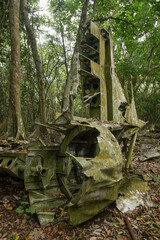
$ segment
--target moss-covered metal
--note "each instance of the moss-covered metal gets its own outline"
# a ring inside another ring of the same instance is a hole
[[[92,21],[86,26],[84,26],[82,40],[79,52],[75,53],[74,71],[77,76],[72,76],[75,81],[73,84],[74,95],[81,75],[84,104],[85,108],[85,103],[89,104],[90,115],[90,119],[75,117],[71,116],[71,113],[66,111],[58,117],[52,125],[44,124],[40,125],[61,133],[63,137],[62,143],[49,147],[45,146],[41,140],[41,144],[36,143],[28,148],[28,153],[22,154],[2,154],[0,161],[0,169],[12,175],[20,178],[24,178],[25,187],[29,194],[30,203],[37,215],[41,224],[54,221],[55,213],[54,209],[66,205],[72,225],[77,225],[91,218],[101,211],[107,206],[117,199],[119,194],[124,186],[132,186],[133,181],[122,178],[122,170],[124,163],[124,156],[126,156],[126,168],[128,169],[131,163],[132,154],[136,138],[137,133],[144,124],[144,122],[138,119],[136,111],[132,88],[132,99],[131,104],[127,102],[125,95],[115,71],[113,55],[113,42],[111,34],[111,30],[99,29]],[[66,199],[60,196],[62,192],[70,203],[66,204]]]
[[[117,198],[119,182],[122,178],[122,171],[123,159],[120,147],[116,139],[113,134],[109,130],[107,125],[92,121],[93,122],[88,122],[88,128],[92,129],[100,134],[97,137],[97,144],[99,148],[99,151],[95,157],[89,157],[75,156],[67,151],[69,157],[80,167],[82,172],[85,176],[84,180],[79,191],[76,195],[70,202],[67,207],[70,215],[70,220],[71,224],[76,225],[81,223],[89,219],[99,212]],[[65,141],[61,144],[64,153],[64,142],[68,142],[67,146],[70,146],[71,143],[73,143],[75,138],[78,139],[78,135],[80,135],[84,129],[83,124],[81,129],[79,125],[72,131],[77,132],[77,137],[74,133],[74,139],[70,134],[66,136]],[[89,140],[92,141],[92,139]]]
[[[25,162],[27,154],[28,153],[18,152],[1,152],[0,155],[0,167],[1,171],[14,177],[16,177],[22,179],[24,178],[24,170]]]
[[[89,98],[90,110],[90,117],[99,119],[103,121],[110,120],[120,123],[128,122],[129,124],[140,127],[144,125],[144,122],[138,119],[136,111],[133,93],[133,88],[132,91],[132,100],[130,104],[128,104],[123,90],[115,70],[114,60],[113,53],[113,41],[112,37],[111,28],[107,31],[104,29],[100,29],[91,21],[87,28],[84,28],[83,37],[86,41],[81,44],[80,55],[83,54],[83,58],[84,59],[80,58],[80,67],[79,72],[81,76],[83,88],[84,89],[83,93],[84,99],[89,92],[94,98]],[[124,112],[120,110],[120,105],[127,102],[126,107]],[[100,91],[100,95],[95,95],[99,87]],[[96,86],[97,84],[97,88],[91,88],[92,84]]]

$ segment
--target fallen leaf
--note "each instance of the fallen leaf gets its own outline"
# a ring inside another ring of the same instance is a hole
[[[70,236],[66,236],[65,239],[65,240],[69,240],[70,238]]]
[[[95,237],[91,237],[90,240],[97,240],[99,238]]]
[[[60,196],[65,196],[65,194],[61,193],[60,192]]]
[[[31,231],[27,237],[29,238],[27,239],[32,239],[34,236],[34,231]]]
[[[124,240],[123,236],[121,235],[117,235],[116,239],[119,240]]]
[[[12,210],[14,208],[12,207],[9,207],[5,209],[9,210]]]
[[[140,221],[144,219],[141,217],[136,218],[137,221]]]
[[[10,222],[7,223],[12,227],[13,227],[13,224]]]
[[[60,223],[58,226],[58,230],[61,231],[62,231],[67,224],[64,222]]]
[[[64,215],[64,211],[61,211],[60,216],[62,217]]]
[[[124,235],[123,240],[127,240],[129,239],[125,236]]]
[[[154,223],[151,221],[147,222],[145,222],[144,225],[149,225]]]
[[[12,204],[4,204],[4,208],[5,206],[6,210],[10,210],[9,211],[13,209],[14,208],[10,205]]]
[[[118,223],[119,226],[124,226],[126,224],[123,222]]]

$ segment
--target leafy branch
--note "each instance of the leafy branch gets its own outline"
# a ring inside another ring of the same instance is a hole
[[[132,26],[132,27],[136,27],[140,28],[141,27],[134,24],[133,23],[121,18],[110,16],[106,18],[99,18],[92,20],[96,22],[100,22],[109,21],[107,20],[112,19],[118,21],[122,21]]]
[[[154,70],[160,68],[160,64],[157,65],[151,68],[151,65],[153,57],[153,53],[154,51],[160,44],[155,45],[157,46],[152,47],[152,48],[149,55],[147,61],[148,59],[148,66],[145,74],[140,81],[137,86],[134,93],[136,94],[136,93],[140,86],[148,75]]]
[[[91,21],[95,13],[96,9],[96,0],[94,0],[93,6],[93,10],[91,16],[87,19],[86,20],[85,24],[86,24],[90,23],[88,22]]]

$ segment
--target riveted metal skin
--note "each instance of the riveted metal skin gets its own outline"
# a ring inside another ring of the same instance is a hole
[[[84,108],[88,108],[89,112],[89,118],[83,118],[71,116],[70,112],[65,112],[58,117],[52,125],[42,124],[44,127],[52,129],[63,134],[63,142],[50,147],[37,144],[30,146],[27,153],[23,154],[4,154],[0,155],[0,170],[14,176],[24,179],[25,187],[29,194],[30,203],[37,215],[41,224],[47,223],[53,221],[56,213],[55,209],[65,205],[68,210],[71,225],[77,225],[88,220],[100,212],[107,206],[117,199],[119,193],[128,182],[132,185],[134,181],[122,178],[122,172],[124,164],[128,170],[131,164],[131,159],[137,133],[144,124],[144,122],[138,119],[136,111],[132,88],[132,99],[130,103],[126,99],[125,95],[115,71],[113,55],[113,43],[111,30],[99,29],[92,21],[88,25],[83,28],[81,45],[75,55],[75,72],[73,72],[73,79],[81,79],[82,92]],[[126,159],[126,166],[124,163]]]

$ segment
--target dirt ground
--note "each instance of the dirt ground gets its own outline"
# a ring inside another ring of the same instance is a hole
[[[42,226],[40,226],[36,215],[32,214],[27,210],[29,209],[28,202],[28,196],[22,181],[0,175],[0,239],[31,240],[47,240],[58,239],[71,240],[78,239],[101,240],[105,239],[110,240],[124,240],[135,239],[140,240],[144,239],[151,240],[160,240],[160,204],[159,206],[160,198],[160,157],[152,158],[148,160],[144,161],[143,154],[148,151],[160,146],[160,138],[151,134],[150,136],[140,135],[137,140],[134,152],[132,173],[141,174],[145,175],[148,180],[149,189],[148,193],[154,205],[154,207],[143,206],[141,205],[131,212],[121,213],[116,207],[115,203],[108,207],[100,214],[93,219],[79,226],[73,228],[69,223],[68,217],[63,209],[60,209],[61,213],[60,218],[56,219],[54,223]],[[18,207],[20,211],[16,211]]]

